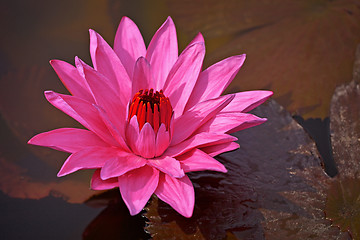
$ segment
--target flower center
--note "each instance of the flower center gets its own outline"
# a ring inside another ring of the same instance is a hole
[[[167,130],[169,130],[170,121],[172,116],[173,110],[169,100],[167,97],[165,97],[162,90],[154,92],[153,88],[149,90],[148,89],[142,90],[136,93],[131,102],[129,106],[128,122],[135,115],[137,116],[137,120],[139,124],[139,130],[141,130],[144,124],[147,122],[151,125],[156,133],[162,123],[165,124]]]

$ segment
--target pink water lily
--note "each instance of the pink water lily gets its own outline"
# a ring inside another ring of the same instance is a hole
[[[245,54],[227,58],[202,71],[202,65],[205,53],[204,40],[200,32],[179,56],[175,26],[170,16],[155,34],[147,49],[137,26],[128,17],[123,17],[117,30],[113,49],[96,31],[90,30],[90,51],[93,68],[76,57],[75,66],[59,60],[52,60],[50,63],[63,83],[72,95],[65,95],[46,90],[45,95],[50,103],[82,124],[87,129],[63,128],[35,135],[28,143],[44,146],[71,153],[58,173],[59,177],[69,174],[81,169],[96,169],[91,180],[91,189],[102,190],[118,187],[131,215],[139,214],[153,193],[185,217],[192,217],[194,205],[194,189],[190,180],[187,176],[186,172],[208,170],[226,172],[226,168],[212,157],[218,154],[238,148],[237,139],[229,134],[233,132],[261,124],[267,120],[247,113],[265,101],[273,94],[269,91],[250,91],[220,96],[235,76],[245,60]]]

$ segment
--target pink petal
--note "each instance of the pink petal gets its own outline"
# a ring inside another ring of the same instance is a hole
[[[152,87],[157,90],[162,89],[165,83],[167,77],[172,67],[176,61],[178,57],[178,49],[176,31],[175,26],[170,16],[164,23],[158,30],[153,37],[149,45],[146,55],[146,59],[149,61],[154,73],[154,77],[156,80],[156,86]]]
[[[209,156],[213,157],[220,154],[225,152],[232,151],[239,148],[240,147],[238,143],[234,142],[230,141],[232,142],[221,143],[223,144],[218,144],[201,148],[201,150],[208,154]]]
[[[171,103],[174,111],[175,119],[183,114],[183,111],[188,100],[190,96],[195,84],[201,70],[202,65],[205,53],[205,48],[204,43],[197,42],[193,44],[188,46],[180,55],[178,59],[172,68],[165,83],[164,87],[164,91],[165,95],[169,97]]]
[[[166,150],[170,143],[170,133],[167,131],[166,130],[165,124],[161,124],[156,137],[156,149],[155,156],[159,156]]]
[[[182,155],[177,157],[181,164],[181,166],[185,173],[187,172],[198,171],[202,171],[209,170],[222,172],[226,173],[227,171],[225,167],[219,162],[204,152],[198,149],[195,149]]]
[[[196,131],[202,124],[206,122],[213,117],[228,104],[234,98],[230,94],[225,96],[214,99],[202,102],[196,105],[181,116],[177,119],[175,121],[173,129],[174,131],[172,136],[171,145],[172,146],[177,144],[189,137],[192,133]]]
[[[138,150],[137,141],[138,137],[139,139],[139,127],[138,123],[137,118],[136,116],[133,116],[130,121],[127,125],[126,132],[126,139],[127,143],[135,154],[138,155],[140,155]]]
[[[234,98],[221,112],[246,112],[250,111],[263,103],[274,94],[270,91],[266,91],[258,90],[256,91],[251,91],[241,92],[235,93],[235,97]]]
[[[120,23],[116,33],[114,44],[114,51],[119,57],[128,74],[128,76],[132,77],[135,64],[135,62],[140,56],[145,56],[146,52],[146,48],[141,34],[135,23],[127,17],[123,17]]]
[[[70,128],[60,128],[62,129],[57,129],[50,131],[41,133],[35,136],[27,142],[30,144],[48,147],[58,150],[72,153],[77,152],[85,148],[98,146],[103,147],[109,147],[109,145],[99,138],[97,135],[90,131],[82,129]]]
[[[106,162],[117,157],[117,151],[115,148],[103,147],[89,147],[78,152],[74,153],[67,158],[62,167],[57,175],[59,177],[66,175],[81,169],[92,169],[99,168],[103,167]]]
[[[113,90],[114,86],[110,85],[106,77],[99,73],[83,62],[79,58],[78,62],[82,67],[87,81],[94,95],[97,104],[104,109],[110,120],[120,132],[121,136],[125,136],[124,122],[126,121],[126,107],[127,103],[122,101],[118,94]]]
[[[119,177],[119,188],[123,199],[129,210],[131,215],[135,215],[139,213],[145,206],[147,202],[156,189],[158,185],[159,179],[159,171],[149,166],[145,166],[140,168],[133,170]]]
[[[199,128],[197,132],[203,132],[226,133],[230,133],[238,131],[255,126],[259,125],[263,123],[268,119],[264,118],[260,118],[254,115],[245,113],[237,112],[227,112],[223,113],[219,113],[206,123]]]
[[[143,158],[138,156],[131,153],[121,152],[119,152],[116,158],[109,159],[104,165],[101,170],[101,179],[105,180],[110,178],[117,177],[118,177],[130,171],[141,167],[145,165],[147,160]]]
[[[236,75],[243,64],[245,60],[245,54],[242,55],[230,57],[215,64],[206,69],[205,71],[201,72],[188,102],[186,108],[189,109],[198,103],[206,100],[219,97],[231,82]]]
[[[124,151],[131,152],[124,139],[120,132],[111,121],[106,113],[101,107],[94,104],[94,106],[97,110],[103,121],[106,125],[112,136],[116,139],[120,146]],[[119,126],[121,127],[123,132],[126,131],[124,130],[125,126]]]
[[[168,147],[168,148],[164,153],[163,155],[169,156],[173,157],[178,156],[194,148],[198,148],[216,144],[220,144],[226,142],[232,141],[236,141],[239,140],[235,137],[227,134],[223,134],[208,132],[201,132],[203,133],[196,134],[190,138],[176,145]]]
[[[150,65],[147,60],[143,57],[141,57],[136,61],[135,65],[133,78],[132,85],[132,96],[133,96],[141,89],[145,90],[146,89],[154,88],[155,86],[151,70]]]
[[[162,157],[152,159],[148,159],[147,165],[148,163],[148,165],[156,168],[162,172],[167,174],[171,176],[176,178],[180,178],[184,176],[184,173],[182,169],[181,168],[179,161],[174,158],[166,156],[160,156]]]
[[[153,158],[155,155],[155,149],[156,151],[155,142],[155,135],[154,131],[152,127],[149,123],[145,123],[143,127],[140,132],[139,137],[137,140],[137,148],[139,152],[140,155],[145,158]]]
[[[62,82],[72,95],[83,99],[90,102],[94,103],[94,100],[91,92],[84,78],[80,76],[80,75],[75,67],[68,63],[60,60],[51,60],[50,63],[51,65],[54,69]]]
[[[185,217],[190,218],[193,212],[195,199],[195,195],[193,186],[190,180],[186,175],[180,179],[171,177],[166,174],[160,174],[160,178],[158,186],[155,193],[161,200],[167,203],[178,212]]]
[[[111,145],[118,146],[118,144],[113,137],[112,137],[104,123],[102,121],[97,111],[91,103],[76,97],[67,95],[60,94],[50,91],[45,91],[45,96],[51,104],[65,113],[76,120],[85,127],[90,130],[96,134],[102,139]]]
[[[111,178],[106,180],[102,180],[100,177],[100,169],[97,169],[94,173],[91,180],[91,189],[96,190],[105,190],[114,188],[118,187],[118,178]]]
[[[204,38],[202,34],[199,32],[195,37],[189,44],[190,45],[191,45],[197,42],[201,42],[201,43],[205,44],[204,42]]]
[[[131,90],[130,92],[131,85],[131,81],[124,67],[119,58],[114,51],[102,37],[97,33],[93,30],[89,29],[90,37],[90,50],[91,56],[93,63],[95,69],[106,77],[109,81],[109,86],[112,86],[114,91],[122,98],[121,102],[128,102],[130,98]]]

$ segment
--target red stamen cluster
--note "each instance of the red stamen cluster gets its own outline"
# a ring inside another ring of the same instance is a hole
[[[130,121],[133,116],[136,114],[139,125],[139,129],[141,130],[144,124],[147,122],[152,126],[155,132],[157,132],[161,124],[164,123],[168,131],[173,110],[170,103],[169,98],[165,97],[162,90],[154,92],[153,88],[149,90],[148,89],[142,90],[136,93],[131,102],[129,108],[128,121]]]

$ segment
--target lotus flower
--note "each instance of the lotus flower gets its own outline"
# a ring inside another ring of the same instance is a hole
[[[186,172],[210,170],[226,173],[226,168],[212,157],[218,154],[238,148],[237,139],[228,134],[263,123],[266,119],[246,113],[265,101],[273,94],[269,91],[250,91],[220,96],[235,76],[245,60],[245,55],[233,56],[217,63],[202,71],[202,65],[205,53],[204,40],[200,32],[179,56],[175,25],[170,16],[157,31],[146,50],[144,41],[138,28],[129,18],[123,17],[116,33],[113,49],[96,31],[90,30],[90,51],[93,68],[76,57],[75,66],[59,60],[49,61],[63,83],[72,95],[59,94],[52,91],[45,91],[46,98],[53,105],[82,124],[87,129],[63,128],[35,135],[28,143],[44,146],[71,153],[58,173],[59,177],[69,174],[81,169],[96,169],[91,180],[91,188],[95,190],[104,190],[118,187],[131,215],[139,214],[153,193],[185,217],[192,217],[194,205],[194,189]]]

